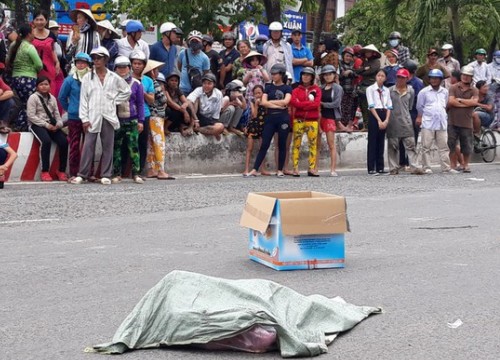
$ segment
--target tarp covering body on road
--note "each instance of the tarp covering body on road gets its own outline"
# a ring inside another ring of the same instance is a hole
[[[351,305],[338,298],[331,299],[321,295],[304,296],[291,289],[271,281],[260,279],[229,280],[183,271],[173,271],[167,275],[144,296],[123,322],[116,332],[111,343],[93,346],[90,351],[108,354],[119,354],[129,350],[150,348],[164,346],[204,344],[233,337],[258,324],[275,327],[277,334],[279,351],[283,357],[308,357],[328,352],[327,345],[332,339],[334,335],[352,328],[371,314],[381,312],[381,308]]]

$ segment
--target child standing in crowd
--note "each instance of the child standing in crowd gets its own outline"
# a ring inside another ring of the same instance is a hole
[[[320,123],[321,129],[326,135],[328,145],[330,153],[330,157],[331,161],[330,166],[330,176],[337,177],[336,166],[335,134],[337,126],[341,124],[342,115],[341,104],[343,97],[343,90],[341,86],[336,83],[337,77],[336,69],[331,65],[325,65],[321,71],[322,81],[324,84],[321,89],[321,121]],[[318,141],[318,148],[320,148],[320,141]],[[319,136],[317,140],[321,140]]]
[[[313,68],[309,67],[304,67],[300,73],[300,78],[299,85],[292,91],[291,104],[294,108],[293,127],[293,176],[298,177],[300,176],[298,167],[302,140],[304,133],[306,133],[309,141],[309,161],[308,176],[317,177],[319,176],[316,169],[317,153],[317,141],[320,115],[319,110],[322,98],[322,94],[321,90],[315,83],[315,72]]]
[[[264,67],[263,67],[267,61],[267,58],[259,53],[252,50],[245,58],[243,61],[243,65],[246,69],[245,75],[243,77],[243,84],[247,87],[246,96],[248,102],[251,102],[253,99],[253,90],[255,86],[259,85],[263,87],[270,79],[268,74]]]
[[[193,119],[190,112],[190,108],[184,108],[183,105],[188,103],[186,97],[179,88],[180,78],[178,71],[174,70],[167,76],[165,86],[165,94],[167,99],[168,113],[168,118],[165,127],[169,131],[180,131],[182,136],[189,136],[193,135]]]
[[[69,156],[69,168],[70,180],[74,179],[77,175],[79,168],[81,153],[80,147],[82,136],[84,136],[83,127],[79,115],[80,96],[81,88],[81,82],[83,78],[90,70],[91,59],[90,56],[83,52],[75,55],[74,61],[75,65],[75,70],[74,74],[68,76],[64,81],[58,97],[62,107],[68,114],[68,118]]]
[[[262,134],[264,123],[264,118],[266,113],[266,109],[261,104],[264,89],[262,85],[255,85],[253,89],[253,99],[250,104],[251,108],[251,119],[248,124],[246,129],[247,141],[246,159],[245,166],[245,170],[242,176],[248,176],[251,156],[253,151],[254,143],[257,139],[261,143]],[[270,175],[270,173],[264,170],[265,165],[261,165],[261,175]]]
[[[156,80],[159,75],[159,68],[163,66],[164,63],[149,59],[144,73],[152,79],[153,81],[155,92],[155,101],[150,107],[151,111],[150,126],[150,132],[148,144],[147,160],[148,168],[147,177],[152,178],[154,177],[160,180],[176,180],[165,172],[165,135],[164,126],[165,122],[167,98],[159,82]]]
[[[141,83],[131,75],[131,64],[129,59],[124,56],[118,56],[115,61],[115,71],[121,78],[125,80],[130,88],[131,94],[129,101],[121,103],[117,107],[117,113],[120,124],[120,128],[116,130],[114,135],[113,174],[112,183],[118,183],[122,182],[121,171],[128,158],[122,158],[122,143],[127,150],[126,153],[131,162],[131,169],[134,182],[140,184],[144,182],[139,175],[139,158],[138,139],[139,133],[143,131],[144,125],[144,100],[143,89]]]
[[[386,80],[384,86],[388,87],[394,86],[396,82],[397,72],[401,67],[398,62],[398,51],[395,49],[390,49],[383,52],[389,64],[384,67],[386,74]]]
[[[65,173],[67,163],[68,147],[66,136],[62,131],[63,123],[57,105],[56,98],[50,92],[51,82],[46,76],[39,76],[36,82],[36,92],[29,97],[27,105],[27,113],[31,131],[41,144],[41,160],[42,164],[41,181],[52,181],[53,179],[49,173],[50,165],[50,153],[52,141],[57,144],[59,151],[59,167],[56,176],[59,181],[67,181],[68,179]]]
[[[4,183],[6,180],[6,174],[10,167],[11,167],[18,156],[16,152],[6,143],[2,139],[0,136],[0,189],[4,189]]]
[[[388,149],[388,158],[390,173],[392,175],[397,175],[399,172],[399,154],[400,142],[403,143],[409,162],[412,174],[420,175],[424,173],[418,164],[418,156],[416,150],[416,145],[414,137],[413,125],[410,112],[415,100],[415,93],[413,89],[407,82],[410,75],[407,69],[401,68],[396,74],[396,84],[390,88],[390,95],[393,108],[391,115],[391,120],[387,127]]]
[[[287,138],[289,133],[290,121],[288,110],[288,105],[291,99],[292,89],[289,85],[286,85],[286,66],[283,64],[276,64],[272,66],[270,71],[272,80],[272,84],[267,84],[262,98],[261,105],[268,109],[264,123],[261,147],[249,176],[256,176],[260,167],[264,160],[274,134],[278,132],[278,149],[279,153],[278,160],[278,170],[276,175],[279,177],[284,177],[283,168],[285,163]]]
[[[367,163],[368,173],[372,175],[387,174],[384,170],[384,158],[385,136],[386,129],[391,116],[392,103],[389,89],[383,85],[386,79],[385,70],[379,70],[375,75],[376,83],[366,88],[366,95],[368,106],[370,112],[368,120],[368,134]]]

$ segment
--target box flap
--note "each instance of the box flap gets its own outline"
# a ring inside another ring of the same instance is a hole
[[[311,192],[312,197],[308,198],[284,199],[280,199],[281,223],[283,233],[287,235],[314,234],[323,234],[344,233],[349,231],[347,220],[345,198],[338,196],[315,192]]]
[[[249,193],[247,197],[246,202],[240,221],[241,226],[257,230],[263,233],[265,232],[271,219],[276,201],[276,198],[262,194],[264,193]]]

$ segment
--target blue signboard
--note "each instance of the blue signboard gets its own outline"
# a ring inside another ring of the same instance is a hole
[[[81,9],[87,9],[92,11],[95,20],[98,21],[105,20],[111,16],[103,11],[104,3],[105,0],[91,0],[83,1],[71,0],[67,0],[68,8],[67,12],[59,3],[55,3],[54,6],[56,14],[56,20],[60,27],[59,31],[59,35],[63,38],[69,34],[74,23],[69,16],[70,10]]]
[[[302,40],[302,44],[306,47],[306,38],[305,34],[307,29],[307,19],[305,13],[296,12],[291,10],[287,10],[283,13],[286,20],[283,23],[283,37],[286,39],[290,37],[293,30],[298,30],[303,33]],[[242,39],[248,39],[254,48],[254,42],[259,34],[263,34],[269,37],[268,25],[260,23],[257,26],[255,23],[246,21],[247,22],[242,22],[239,26],[239,32]]]

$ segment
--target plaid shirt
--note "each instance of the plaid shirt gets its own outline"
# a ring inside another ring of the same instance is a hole
[[[395,48],[398,52],[398,62],[399,64],[403,64],[406,60],[410,59],[410,53],[409,48],[402,45],[399,45]]]

